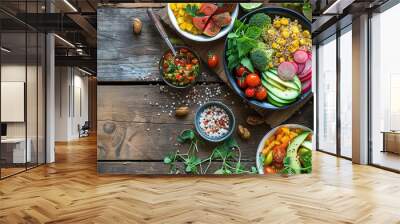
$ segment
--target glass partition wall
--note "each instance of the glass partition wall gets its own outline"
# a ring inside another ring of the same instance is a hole
[[[370,148],[369,159],[371,164],[400,172],[400,101],[398,96],[400,95],[400,69],[398,59],[398,55],[400,51],[400,46],[398,43],[398,31],[397,27],[400,20],[400,3],[382,12],[373,14],[370,20],[371,26],[370,34],[371,36],[370,50],[371,60],[370,83]]]
[[[2,179],[15,174],[45,163],[45,78],[45,61],[46,57],[45,46],[45,34],[27,25],[17,21],[8,15],[0,12],[0,44],[1,48],[0,67],[0,82],[1,102],[0,109],[1,133],[0,156],[0,178]],[[27,7],[24,2],[19,2],[18,6],[26,12],[36,12],[33,10],[39,10],[38,5]],[[13,21],[13,26],[11,26],[2,21]]]
[[[352,27],[349,25],[335,34],[324,40],[319,43],[315,43],[317,47],[316,53],[317,69],[317,110],[316,114],[317,128],[317,150],[341,157],[351,159],[352,155],[352,71]]]

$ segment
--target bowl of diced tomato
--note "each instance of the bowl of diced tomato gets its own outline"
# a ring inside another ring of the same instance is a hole
[[[238,15],[239,9],[239,5],[236,3],[168,3],[167,9],[169,18],[174,28],[183,36],[191,40],[201,42],[206,42],[216,40],[224,36],[233,28],[234,22]]]
[[[171,87],[181,89],[186,88],[192,86],[200,75],[200,60],[198,55],[194,51],[189,48],[185,46],[175,46],[176,54],[175,56],[170,49],[166,51],[163,55],[160,60],[159,65],[160,74],[164,82]]]

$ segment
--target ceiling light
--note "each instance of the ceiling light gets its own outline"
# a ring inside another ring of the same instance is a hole
[[[64,0],[64,3],[68,5],[74,12],[78,12],[78,11],[68,0]]]
[[[2,47],[0,48],[2,52],[3,51],[7,53],[10,53],[12,51],[6,48]]]
[[[60,36],[56,34],[53,35],[58,38],[58,39],[62,41],[66,44],[73,48],[75,48],[75,45],[65,39]]]
[[[84,73],[90,76],[92,76],[92,74],[87,71],[82,69],[78,67],[78,71],[79,70]]]

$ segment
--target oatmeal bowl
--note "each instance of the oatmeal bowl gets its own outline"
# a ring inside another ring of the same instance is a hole
[[[235,120],[233,112],[224,104],[220,102],[216,101],[212,101],[206,103],[199,108],[196,113],[195,118],[195,126],[197,131],[201,137],[211,142],[219,142],[223,141],[232,135],[235,128]]]

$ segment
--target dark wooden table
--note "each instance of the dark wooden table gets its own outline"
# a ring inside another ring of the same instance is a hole
[[[234,113],[238,124],[243,124],[251,130],[252,138],[247,141],[241,140],[235,132],[233,137],[237,140],[241,148],[243,160],[247,167],[255,165],[256,152],[260,139],[272,128],[265,124],[253,127],[248,126],[245,121],[248,115],[255,115],[255,111],[251,109],[216,75],[204,68],[200,82],[189,90],[179,91],[170,88],[161,81],[158,69],[158,62],[166,47],[147,15],[146,10],[138,5],[129,5],[129,8],[119,7],[99,7],[98,12],[98,135],[98,173],[164,174],[168,174],[168,166],[163,164],[164,156],[177,148],[175,139],[184,129],[194,129],[193,120],[194,114],[200,103],[211,100],[218,100],[229,106]],[[285,122],[301,124],[313,128],[313,105],[311,100]],[[190,106],[190,115],[180,120],[174,116],[174,107],[180,105],[183,101]],[[135,17],[140,18],[143,22],[142,32],[139,36],[132,33],[131,23]],[[200,157],[207,157],[215,145],[207,143],[199,152]],[[174,35],[174,31],[170,31],[170,35]],[[206,93],[213,95],[207,97]]]

